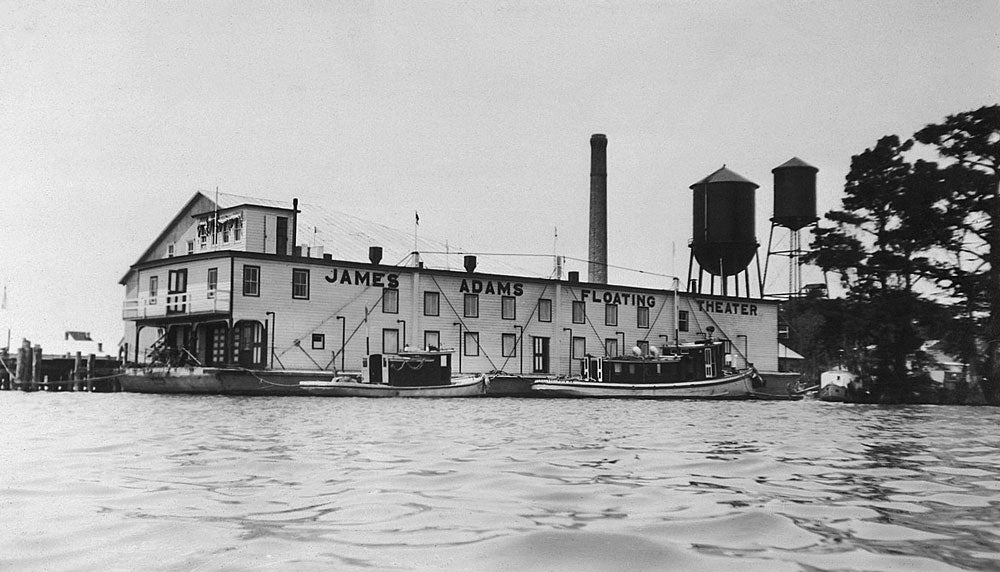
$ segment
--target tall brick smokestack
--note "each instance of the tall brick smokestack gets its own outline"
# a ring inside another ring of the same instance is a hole
[[[590,215],[589,226],[589,257],[588,278],[591,283],[607,284],[607,180],[606,157],[607,139],[604,134],[593,134],[590,139],[591,149]]]

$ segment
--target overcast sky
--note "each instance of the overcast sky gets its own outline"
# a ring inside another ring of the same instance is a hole
[[[556,227],[558,253],[586,259],[590,134],[606,133],[608,142],[609,264],[686,277],[692,184],[723,165],[757,183],[757,239],[767,248],[773,168],[795,155],[819,168],[819,212],[837,207],[851,158],[887,134],[909,135],[929,122],[1000,101],[1000,2],[990,1],[878,2],[252,2],[0,2],[0,246],[0,280],[7,285],[8,306],[0,314],[1,332],[43,343],[68,329],[89,331],[110,345],[120,341],[123,274],[196,190],[215,190],[289,201],[294,197],[400,228],[412,228],[414,210],[420,211],[421,234],[477,251],[552,254]],[[669,281],[612,269],[611,283],[669,286]]]

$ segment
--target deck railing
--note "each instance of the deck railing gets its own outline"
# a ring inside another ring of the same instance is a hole
[[[155,296],[144,295],[137,298],[126,299],[123,304],[123,319],[138,319],[179,315],[219,313],[229,313],[231,293],[227,290],[215,290],[211,292],[204,288],[198,289],[194,288],[189,292],[174,294],[162,294]]]

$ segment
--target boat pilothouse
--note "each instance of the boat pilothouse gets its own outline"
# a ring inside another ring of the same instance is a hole
[[[593,382],[604,382],[624,384],[656,384],[710,380],[723,376],[729,369],[726,364],[727,340],[707,340],[699,342],[659,348],[651,347],[648,355],[643,355],[637,346],[631,356],[604,357],[588,355],[582,362],[581,378]]]
[[[693,398],[737,399],[752,397],[760,379],[752,365],[742,369],[731,368],[727,363],[729,340],[711,338],[701,341],[652,349],[646,356],[636,347],[632,355],[609,357],[586,356],[582,363],[580,376],[560,379],[546,379],[533,382],[531,392],[541,395],[559,397],[643,398],[648,399]]]
[[[445,385],[450,383],[451,377],[453,350],[442,350],[432,349],[416,351],[406,347],[402,352],[395,354],[373,354],[363,359],[361,383],[385,384],[403,387]]]
[[[407,348],[397,354],[373,354],[364,358],[360,376],[342,375],[328,381],[303,381],[298,385],[312,395],[331,397],[475,397],[485,393],[485,375],[470,375],[452,379],[452,354],[454,350],[430,347],[422,350]]]

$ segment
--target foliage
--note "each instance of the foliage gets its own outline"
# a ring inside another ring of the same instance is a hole
[[[881,138],[875,146],[853,157],[841,209],[827,213],[828,226],[817,227],[811,251],[803,260],[838,275],[847,292],[846,305],[848,310],[835,334],[842,347],[859,343],[872,348],[868,360],[888,399],[901,400],[912,385],[910,365],[919,361],[918,349],[924,340],[944,338],[952,351],[988,375],[987,396],[994,403],[1000,401],[1000,254],[1000,106],[990,106],[948,117],[943,123],[929,125],[914,134],[916,141],[935,150],[945,162],[909,161],[915,140],[901,141],[895,134]],[[980,339],[990,345],[984,370],[981,365]],[[817,319],[815,307],[802,320]]]

